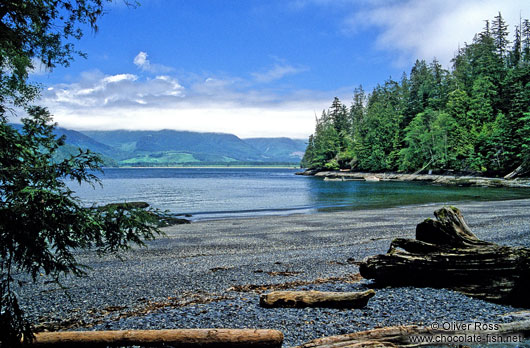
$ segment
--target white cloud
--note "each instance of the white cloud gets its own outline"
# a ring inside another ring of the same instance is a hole
[[[141,68],[147,64],[148,66],[149,62],[147,59],[147,53],[142,51],[140,51],[135,57],[133,61],[134,64]]]
[[[88,72],[83,74],[79,82],[71,84],[61,84],[48,89],[44,94],[44,101],[50,105],[56,106],[64,108],[68,106],[75,109],[81,107],[86,107],[90,108],[104,106],[123,105],[136,101],[143,105],[146,97],[155,100],[167,97],[182,97],[184,94],[184,88],[180,85],[176,79],[165,76],[158,76],[153,79],[139,80],[138,76],[131,74],[120,74],[107,76],[98,71]]]
[[[108,76],[103,79],[102,81],[105,83],[116,83],[122,81],[127,81],[125,80],[133,81],[137,80],[138,77],[136,75],[130,74],[118,74],[116,75]]]
[[[259,136],[272,137],[283,136],[299,138],[305,138],[314,131],[314,113],[320,114],[321,110],[328,107],[335,93],[308,91],[294,91],[289,95],[279,94],[265,89],[262,84],[280,79],[287,75],[299,73],[308,69],[302,67],[290,65],[278,57],[272,57],[276,63],[268,70],[252,74],[253,79],[245,79],[231,76],[184,74],[185,85],[169,72],[173,68],[162,68],[149,62],[147,53],[139,52],[132,61],[138,68],[156,75],[148,77],[129,73],[107,75],[97,70],[82,73],[78,80],[73,83],[53,85],[43,92],[42,103],[50,108],[60,126],[79,130],[102,129],[143,129],[147,130],[168,129],[232,133],[242,137],[254,137]]]
[[[447,66],[459,47],[471,42],[475,34],[481,31],[484,26],[484,20],[493,18],[500,11],[512,30],[514,26],[519,24],[519,16],[528,17],[530,13],[527,0],[511,0],[507,1],[489,0],[408,0],[404,1],[361,1],[360,9],[352,10],[344,20],[344,29],[356,35],[361,35],[363,30],[377,30],[376,47],[382,50],[387,50],[397,53],[396,63],[409,63],[417,58],[431,60],[435,57]],[[326,0],[319,1],[328,4]],[[343,6],[345,1],[340,1]]]
[[[292,75],[300,73],[309,70],[304,67],[297,67],[281,62],[277,62],[279,63],[275,63],[273,67],[265,71],[261,72],[256,72],[251,74],[257,82],[262,83],[268,83],[277,80],[281,79],[288,75]]]
[[[277,107],[251,107],[240,105],[218,105],[214,104],[201,106],[186,104],[170,107],[147,107],[140,102],[137,107],[130,106],[121,108],[117,111],[109,108],[87,109],[55,108],[55,114],[54,118],[60,126],[79,130],[112,129],[133,129],[151,130],[170,129],[209,132],[231,133],[243,137],[278,137],[283,136],[297,138],[305,138],[314,131],[314,111],[305,103],[288,105],[288,103]]]
[[[92,71],[83,74],[77,83],[50,86],[43,94],[42,103],[49,107],[60,126],[79,130],[98,129],[173,129],[212,132],[232,133],[242,137],[267,136],[285,136],[299,138],[305,138],[314,131],[314,113],[320,114],[321,110],[328,107],[333,94],[308,91],[300,91],[287,96],[282,96],[259,89],[252,89],[250,83],[238,78],[208,76],[207,78],[198,78],[190,83],[188,88],[184,88],[174,76],[162,75],[152,78],[142,78],[133,74],[105,75],[98,71]]]
[[[147,59],[148,55],[146,52],[140,51],[133,60],[134,64],[143,71],[144,71],[156,74],[159,73],[168,73],[174,70],[172,67],[168,67],[160,64],[155,64],[151,63],[149,59]]]

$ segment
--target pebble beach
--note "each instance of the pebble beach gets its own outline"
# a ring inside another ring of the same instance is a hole
[[[147,248],[134,248],[118,257],[111,255],[100,257],[89,251],[78,253],[78,260],[91,268],[85,278],[68,277],[63,280],[63,290],[43,277],[35,284],[27,283],[19,291],[25,310],[41,330],[99,330],[197,328],[259,328],[278,329],[284,333],[284,347],[295,346],[316,338],[365,330],[384,326],[418,324],[427,325],[433,322],[510,322],[529,314],[522,309],[474,299],[450,290],[423,288],[375,288],[376,294],[363,309],[293,308],[264,309],[259,306],[259,295],[270,290],[364,291],[374,286],[373,282],[358,278],[358,263],[365,257],[386,252],[393,238],[414,238],[415,226],[426,218],[433,217],[433,211],[442,204],[427,204],[384,209],[347,211],[194,222],[188,225],[178,225],[162,229],[165,235],[147,243]],[[530,247],[530,199],[504,201],[456,203],[472,231],[481,239],[504,245]]]

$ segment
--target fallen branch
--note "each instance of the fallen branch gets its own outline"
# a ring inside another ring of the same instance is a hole
[[[530,320],[502,324],[486,324],[488,329],[481,329],[485,324],[481,323],[457,323],[459,328],[455,330],[451,329],[446,330],[423,327],[413,325],[409,326],[402,326],[388,327],[353,333],[316,339],[294,348],[337,348],[341,347],[356,348],[410,347],[433,346],[463,346],[467,344],[474,345],[478,343],[482,346],[492,343],[498,343],[508,345],[520,343],[526,338],[530,336]]]
[[[95,347],[118,346],[165,346],[170,345],[174,347],[235,347],[239,348],[248,347],[281,347],[283,340],[283,335],[280,331],[274,330],[232,329],[179,329],[177,330],[141,330],[119,331],[88,331],[66,332],[50,332],[36,333],[34,341],[27,347],[59,347],[84,346]]]
[[[260,305],[267,308],[278,307],[294,307],[298,308],[307,307],[349,308],[360,308],[365,307],[371,297],[375,295],[375,290],[369,290],[362,292],[332,292],[310,291],[277,291],[266,294],[260,295]]]

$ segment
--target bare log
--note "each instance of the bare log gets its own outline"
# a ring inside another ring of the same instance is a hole
[[[508,180],[509,180],[521,175],[524,174],[528,173],[529,169],[529,167],[528,160],[525,160],[522,164],[518,166],[515,170],[503,177]]]
[[[369,257],[360,264],[360,273],[363,277],[374,280],[381,285],[405,286],[409,285],[448,288],[462,292],[468,295],[491,301],[530,308],[530,298],[527,294],[530,286],[530,249],[506,247],[480,240],[471,232],[458,209],[453,207],[445,207],[434,212],[437,220],[428,219],[418,225],[416,231],[416,240],[398,238],[393,241],[387,254]]]
[[[49,332],[37,333],[34,341],[26,346],[31,347],[96,347],[119,346],[167,346],[187,348],[208,347],[231,347],[238,348],[249,347],[280,348],[283,341],[283,335],[280,331],[274,330],[232,329],[177,329],[175,330],[138,330],[116,331],[95,331]]]
[[[360,308],[365,307],[371,297],[375,296],[375,291],[371,289],[363,292],[331,292],[309,291],[277,291],[266,294],[260,295],[260,305],[263,307],[295,307],[299,308],[306,307],[350,308]]]
[[[413,325],[409,326],[402,326],[388,327],[353,333],[316,339],[294,348],[337,348],[341,347],[356,348],[395,347],[411,347],[432,346],[434,343],[437,346],[449,346],[454,347],[456,339],[456,344],[475,343],[481,343],[481,347],[489,341],[496,340],[499,344],[499,340],[502,336],[506,343],[519,343],[530,336],[530,320],[504,324],[495,324],[486,329],[480,329],[477,325],[483,325],[480,323],[463,323],[459,324],[462,329],[452,330],[435,329]],[[425,337],[422,342],[413,338],[419,336]],[[458,340],[463,340],[463,342],[458,342]],[[476,342],[468,342],[472,340]]]

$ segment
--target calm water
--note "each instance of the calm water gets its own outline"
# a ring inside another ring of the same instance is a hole
[[[101,204],[124,201],[145,201],[156,207],[177,214],[192,214],[194,220],[267,215],[280,215],[296,213],[308,213],[320,211],[386,207],[413,204],[436,203],[469,200],[491,200],[525,198],[530,198],[530,190],[520,189],[470,188],[435,186],[427,184],[402,182],[324,181],[320,178],[293,175],[298,170],[290,169],[189,168],[114,168],[106,170],[101,179],[104,187],[94,189],[87,185],[79,186],[75,184],[71,186],[85,204]]]

